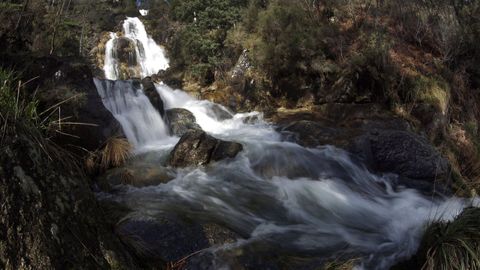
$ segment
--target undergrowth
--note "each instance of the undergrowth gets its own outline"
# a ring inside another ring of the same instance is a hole
[[[78,159],[71,153],[56,144],[53,139],[56,135],[69,135],[61,131],[65,118],[57,117],[57,113],[60,109],[60,105],[69,100],[63,101],[44,110],[39,111],[39,103],[35,96],[36,93],[31,94],[26,92],[25,87],[28,84],[33,82],[36,78],[31,79],[23,82],[20,75],[11,69],[0,68],[0,149],[3,149],[19,139],[28,141],[37,148],[39,153],[43,153],[43,157],[52,162],[61,164],[66,171],[78,173],[82,173],[81,165],[79,166]]]

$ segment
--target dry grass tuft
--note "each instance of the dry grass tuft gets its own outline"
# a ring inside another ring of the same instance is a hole
[[[112,137],[107,140],[101,152],[101,166],[106,169],[112,167],[117,167],[123,165],[130,156],[132,147],[127,139],[118,137]]]
[[[90,174],[94,174],[102,172],[114,167],[118,167],[123,165],[130,158],[131,154],[132,147],[127,139],[119,137],[112,137],[107,140],[104,144],[102,148],[90,153],[85,160],[85,168]],[[129,180],[127,175],[125,175],[125,181]],[[124,177],[122,174],[122,178]]]

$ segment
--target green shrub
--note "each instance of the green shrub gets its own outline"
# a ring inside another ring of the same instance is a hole
[[[182,23],[182,26],[169,44],[169,48],[175,65],[186,69],[188,74],[195,79],[204,84],[212,83],[215,70],[225,61],[221,60],[225,57],[225,39],[228,31],[234,24],[240,20],[240,12],[242,7],[246,6],[247,1],[237,0],[175,0],[171,2],[170,16],[175,20]]]

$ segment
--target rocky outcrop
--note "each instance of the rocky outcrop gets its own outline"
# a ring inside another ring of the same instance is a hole
[[[72,174],[76,167],[69,160],[69,156],[35,135],[20,134],[2,146],[0,177],[0,254],[0,269],[12,270],[17,269],[70,269],[74,268],[91,269],[134,269],[138,267],[106,224],[103,213],[88,185],[88,181],[79,174]],[[42,146],[37,145],[41,142]]]
[[[427,139],[411,131],[408,122],[375,109],[369,109],[362,105],[349,106],[343,105],[329,105],[322,107],[324,114],[320,116],[311,117],[311,120],[287,121],[280,130],[284,134],[286,139],[295,141],[302,145],[309,147],[315,147],[319,145],[333,145],[346,149],[355,154],[373,171],[394,173],[406,179],[432,182],[437,179],[445,179],[448,175],[449,168],[448,163],[430,143]],[[304,115],[300,115],[301,118],[309,118]]]
[[[196,119],[194,115],[189,111],[185,109],[179,108],[172,108],[174,109],[169,109],[165,112],[167,123],[169,127],[171,134],[177,136],[182,136],[189,131],[197,130],[201,130],[201,127],[196,123]]]
[[[156,90],[156,88],[151,78],[150,77],[146,77],[141,80],[142,87],[143,85],[143,90],[145,94],[149,99],[152,104],[158,111],[161,114],[162,118],[165,114],[164,104],[163,101],[160,96]]]
[[[217,139],[200,130],[195,131],[190,131],[184,134],[170,154],[169,163],[172,167],[181,167],[205,165],[211,162],[221,160],[227,158],[233,158],[244,148],[241,144],[234,142],[230,142]]]

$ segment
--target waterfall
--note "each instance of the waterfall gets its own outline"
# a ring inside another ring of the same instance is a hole
[[[122,63],[127,65],[131,68],[138,68],[140,74],[134,74],[142,78],[156,74],[161,70],[166,70],[169,66],[169,62],[165,55],[164,49],[155,43],[153,39],[149,37],[143,24],[137,17],[128,17],[123,23],[123,36],[119,36],[114,33],[110,33],[110,37],[105,46],[105,50],[104,71],[106,79],[113,80],[117,80],[124,77],[120,68],[119,57],[118,52],[115,51],[115,43],[121,38],[126,38],[133,44],[135,56],[135,66],[131,67],[131,63]]]
[[[160,115],[150,102],[147,96],[145,96],[138,82],[136,85],[133,81],[122,81],[100,80],[95,78],[94,82],[104,105],[113,115],[120,124],[129,142],[133,144],[137,149],[143,146],[160,141],[168,137],[167,129]]]
[[[127,80],[118,80],[125,77],[124,70],[122,70],[122,65],[127,65],[128,76],[134,74],[141,78],[155,74],[159,71],[168,68],[168,60],[165,56],[164,50],[159,46],[155,42],[152,38],[147,35],[145,28],[141,21],[137,18],[127,18],[123,23],[123,35],[120,36],[114,33],[110,33],[110,37],[105,46],[105,50],[104,73],[107,80],[94,79],[95,85],[104,105],[113,115],[121,125],[127,139],[134,145],[137,150],[162,141],[168,138],[168,131],[163,120],[158,112],[153,106],[143,91],[141,84],[137,81]],[[127,47],[132,46],[134,50],[128,53],[127,57],[121,57],[118,52],[120,44]]]
[[[451,220],[469,205],[479,206],[478,198],[469,202],[459,198],[428,197],[415,190],[400,186],[394,174],[376,175],[348,153],[331,146],[307,148],[291,142],[284,141],[273,125],[264,121],[260,112],[232,114],[223,106],[204,100],[197,100],[181,90],[175,90],[163,84],[157,84],[156,89],[166,108],[185,108],[193,113],[202,129],[218,138],[242,143],[244,149],[234,160],[222,161],[204,167],[178,169],[174,180],[166,184],[141,188],[127,187],[112,194],[116,201],[126,204],[129,208],[150,218],[162,217],[166,213],[208,223],[220,223],[246,238],[233,245],[220,248],[224,250],[249,246],[254,249],[259,244],[268,245],[269,251],[298,257],[303,255],[325,259],[338,258],[344,256],[359,258],[359,269],[387,269],[398,261],[409,258],[417,251],[425,226],[430,222],[437,220]],[[157,160],[167,160],[169,151],[178,138],[169,137],[163,120],[143,92],[139,82],[132,80],[117,80],[120,76],[118,57],[115,51],[115,43],[120,37],[112,33],[106,45],[104,76],[117,81],[95,79],[95,84],[104,105],[120,123],[128,139],[137,149],[148,148],[150,157],[156,155],[154,166],[165,165]],[[148,76],[168,67],[168,62],[162,49],[147,35],[143,25],[138,18],[127,18],[123,25],[124,37],[134,42],[136,58],[142,77]],[[216,266],[228,265],[228,260],[222,260],[222,256],[214,256]],[[154,147],[159,145],[168,145],[159,151]],[[219,117],[219,111],[228,117]]]

